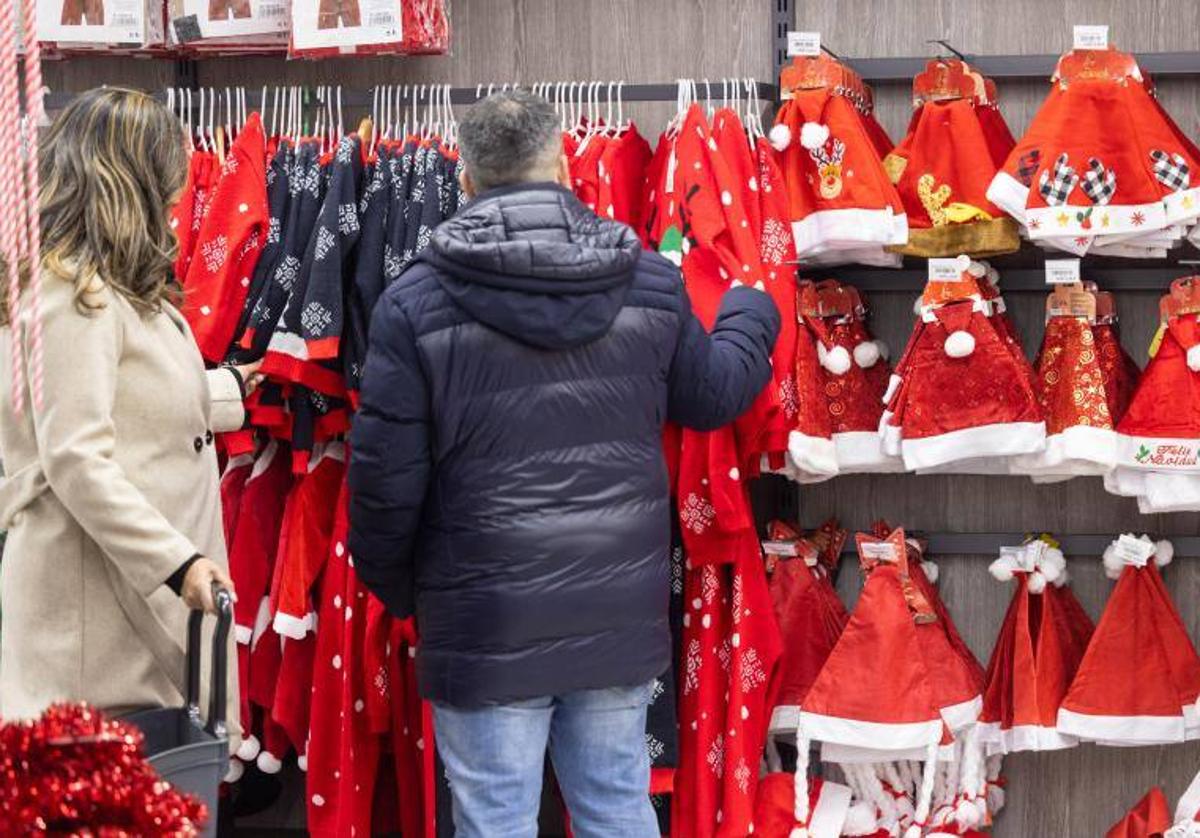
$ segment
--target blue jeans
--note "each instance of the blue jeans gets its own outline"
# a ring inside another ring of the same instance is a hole
[[[571,820],[572,831],[577,838],[659,838],[657,819],[649,799],[650,763],[645,741],[646,712],[651,693],[650,684],[634,687],[582,691],[505,705],[466,709],[434,704],[436,740],[451,789],[456,838],[536,838],[545,757],[548,750]]]

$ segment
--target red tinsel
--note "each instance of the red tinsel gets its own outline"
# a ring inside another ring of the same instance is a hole
[[[144,758],[142,733],[133,726],[106,718],[102,713],[87,706],[62,704],[49,708],[38,721],[0,724],[0,835],[95,836],[99,838],[121,838],[139,836],[196,836],[207,815],[204,804],[179,792],[160,779]]]

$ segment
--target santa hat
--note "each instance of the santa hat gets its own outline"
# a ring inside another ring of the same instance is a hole
[[[1121,422],[1131,402],[1141,374],[1141,369],[1121,344],[1114,314],[1095,322],[1092,327],[1095,351],[1102,372],[1109,413],[1115,427]]]
[[[758,783],[754,820],[754,834],[765,838],[838,838],[843,832],[851,802],[851,791],[849,787],[820,778],[809,778],[807,790],[807,814],[804,823],[799,823],[795,816],[795,784],[790,774],[775,772],[765,776]]]
[[[797,408],[795,426],[789,431],[787,460],[784,472],[797,482],[806,483],[822,481],[838,474],[837,450],[832,438],[832,424],[824,393],[825,371],[822,356],[828,364],[828,351],[809,323],[802,320],[797,332],[794,365],[797,394],[796,402]]]
[[[1200,412],[1192,406],[1200,404],[1200,374],[1193,370],[1190,360],[1200,355],[1200,327],[1194,315],[1169,319],[1156,353],[1143,373],[1129,407],[1117,425],[1118,443],[1116,468],[1105,476],[1105,489],[1115,494],[1138,497],[1144,500],[1147,511],[1178,511],[1200,508],[1200,419]],[[1178,405],[1179,409],[1163,409],[1167,405]]]
[[[1168,542],[1153,543],[1149,538],[1123,535],[1104,552],[1105,572],[1119,578],[1058,713],[1058,730],[1065,734],[1109,744],[1161,744],[1184,741],[1200,736],[1200,723],[1195,706],[1200,690],[1200,659],[1160,577],[1159,566],[1168,563],[1174,551]]]
[[[1030,381],[988,318],[982,301],[966,299],[926,310],[904,374],[899,402],[887,423],[898,427],[901,450],[907,469],[935,468],[981,456],[1004,457],[1039,451],[1045,443],[1045,423]]]
[[[1006,753],[1029,750],[1052,750],[1074,746],[1077,740],[1056,730],[1058,709],[1071,684],[1094,627],[1068,587],[1064,556],[1057,548],[1040,539],[1015,548],[1003,548],[1001,555],[988,569],[1000,581],[1016,580],[1016,587],[989,662],[987,687],[978,727],[980,737],[991,753]]]
[[[1014,252],[1021,246],[1017,223],[989,201],[985,194],[998,167],[976,104],[968,97],[950,100],[924,102],[910,127],[909,137],[888,158],[892,161],[903,160],[903,164],[889,167],[909,221],[909,242],[898,250],[907,255],[926,257],[947,257],[962,253],[990,255]]]
[[[1167,802],[1161,788],[1154,787],[1119,821],[1106,831],[1106,838],[1161,838],[1172,825]]]
[[[1087,317],[1053,316],[1048,319],[1034,379],[1047,424],[1046,448],[1039,453],[1018,458],[1014,463],[1014,471],[1035,476],[1064,476],[1104,474],[1116,465],[1117,439],[1105,389],[1105,378],[1095,344],[1095,335]]]

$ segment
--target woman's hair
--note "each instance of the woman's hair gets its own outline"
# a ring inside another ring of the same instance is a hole
[[[41,139],[39,152],[41,255],[42,271],[74,284],[76,305],[82,312],[94,307],[84,293],[96,277],[143,312],[156,310],[164,300],[178,301],[181,295],[172,269],[178,245],[167,215],[185,185],[187,162],[183,131],[177,116],[147,93],[119,88],[98,88],[77,96],[59,115]]]

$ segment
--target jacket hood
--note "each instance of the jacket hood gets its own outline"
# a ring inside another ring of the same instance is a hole
[[[525,343],[553,350],[586,344],[606,334],[624,304],[642,245],[631,227],[595,216],[568,190],[552,183],[534,183],[503,187],[480,194],[434,231],[430,247],[422,258],[437,269],[438,280],[455,302],[479,321]]]

